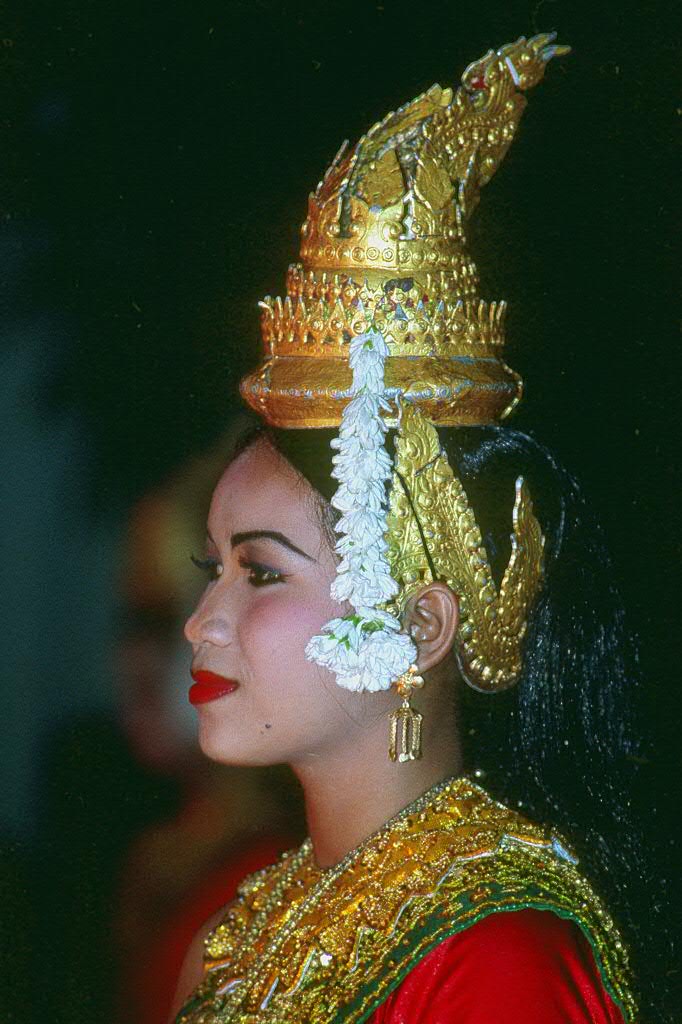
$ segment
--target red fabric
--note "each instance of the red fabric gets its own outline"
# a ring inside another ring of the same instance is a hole
[[[398,988],[369,1019],[369,1024],[545,1024],[623,1024],[622,1014],[604,988],[589,944],[578,926],[549,911],[521,910],[494,913],[460,933],[443,941],[413,968]]]

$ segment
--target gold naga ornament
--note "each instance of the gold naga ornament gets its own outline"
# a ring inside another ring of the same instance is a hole
[[[497,691],[513,685],[521,671],[521,647],[530,609],[542,583],[544,539],[524,480],[518,478],[513,513],[512,555],[498,591],[470,502],[439,442],[436,427],[483,425],[504,420],[521,399],[523,381],[503,360],[505,302],[486,302],[478,296],[478,272],[466,246],[466,225],[479,200],[480,189],[492,178],[511,144],[527,101],[523,93],[542,80],[548,60],[570,50],[554,43],[555,34],[543,34],[492,50],[468,67],[456,92],[436,85],[372,127],[351,150],[345,142],[309,201],[308,214],[302,229],[301,262],[289,266],[286,298],[266,298],[261,304],[265,363],[241,382],[242,396],[270,425],[287,428],[338,427],[354,391],[349,354],[354,341],[377,331],[387,346],[384,370],[385,425],[397,428],[395,464],[385,523],[390,569],[400,593],[384,607],[400,615],[409,596],[435,578],[446,582],[460,597],[461,613],[457,655],[464,677],[476,690]],[[405,761],[420,756],[420,722],[408,703],[416,671],[402,675],[403,708],[394,716],[391,756]]]

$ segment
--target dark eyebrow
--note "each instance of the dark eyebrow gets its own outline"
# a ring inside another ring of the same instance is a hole
[[[278,543],[299,555],[310,561],[315,561],[312,557],[307,554],[290,541],[285,535],[278,531],[262,530],[253,530],[249,531],[234,533],[231,538],[231,545],[233,548],[247,541],[255,539],[269,539]]]

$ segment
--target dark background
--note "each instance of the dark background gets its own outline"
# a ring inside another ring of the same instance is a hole
[[[113,702],[109,653],[118,609],[112,591],[121,522],[134,499],[219,436],[236,404],[236,382],[258,357],[257,299],[283,291],[286,265],[295,259],[307,198],[345,136],[353,141],[379,118],[434,83],[455,84],[467,63],[517,36],[556,29],[574,53],[550,64],[545,81],[531,94],[518,138],[482,199],[471,234],[485,298],[510,301],[508,360],[526,379],[526,396],[514,423],[543,439],[581,480],[604,522],[633,626],[639,634],[647,699],[640,725],[649,744],[653,802],[659,810],[661,846],[667,849],[679,788],[679,586],[678,340],[673,335],[673,136],[679,117],[674,61],[678,16],[668,3],[587,4],[548,0],[473,3],[329,2],[110,2],[13,0],[0,31],[3,136],[1,282],[4,308],[1,365],[3,603],[6,741],[3,756],[3,880],[11,897],[9,1020],[28,1020],[40,962],[66,934],[83,962],[53,984],[72,989],[63,1020],[106,1020],[107,960],[92,948],[108,909],[99,882],[107,863],[99,853],[89,877],[81,866],[70,917],[36,897],[38,876],[58,889],[73,851],[104,832],[112,865],[131,831],[166,806],[159,790],[128,792],[118,740],[106,729]],[[74,771],[54,752],[83,718],[100,723],[79,750],[78,772],[93,784],[73,793]]]

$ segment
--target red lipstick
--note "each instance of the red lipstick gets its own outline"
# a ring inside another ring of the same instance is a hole
[[[219,675],[210,671],[201,669],[192,671],[192,678],[196,681],[189,691],[189,700],[194,706],[212,701],[231,693],[238,688],[239,684],[235,681]]]

